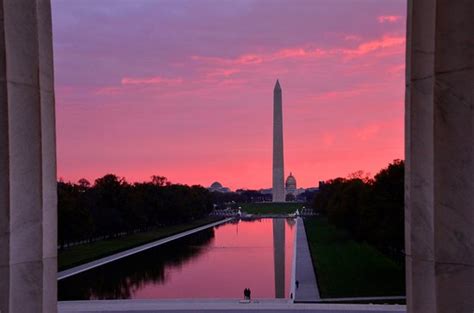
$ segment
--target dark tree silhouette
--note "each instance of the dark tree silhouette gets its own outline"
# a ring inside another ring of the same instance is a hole
[[[371,179],[367,178],[361,171],[352,174],[347,178],[338,178],[324,182],[314,199],[313,204],[314,209],[321,214],[327,216],[329,222],[339,227],[347,229],[357,240],[366,241],[376,246],[381,250],[398,260],[402,260],[404,243],[404,161],[395,159],[388,167],[383,169]]]
[[[208,190],[200,186],[191,186],[172,184],[163,176],[153,176],[149,182],[130,184],[124,179],[113,174],[108,174],[95,180],[93,186],[85,179],[79,180],[77,184],[72,183],[58,182],[58,204],[59,244],[61,248],[73,243],[88,240],[118,236],[128,233],[190,221],[207,215],[212,209],[211,195]]]

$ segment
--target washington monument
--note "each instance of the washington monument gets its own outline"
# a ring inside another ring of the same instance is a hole
[[[284,168],[283,145],[283,129],[282,106],[282,92],[278,79],[274,88],[273,120],[273,173],[272,194],[272,198],[273,202],[285,202],[284,176]]]

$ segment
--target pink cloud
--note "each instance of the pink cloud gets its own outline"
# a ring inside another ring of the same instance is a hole
[[[379,23],[393,23],[397,22],[402,19],[402,16],[386,15],[388,16],[378,16],[377,19]]]
[[[318,94],[318,95],[310,97],[308,100],[313,101],[339,101],[345,99],[354,99],[355,97],[364,96],[368,94],[372,93],[381,87],[376,84],[372,84],[370,85],[357,85],[352,88],[343,90],[335,90]]]
[[[362,43],[355,49],[347,49],[343,50],[343,53],[349,56],[359,56],[364,55],[380,50],[391,48],[403,48],[406,40],[404,36],[398,36],[384,35],[382,38]],[[400,52],[404,52],[401,49]]]
[[[108,87],[104,87],[98,88],[95,92],[95,94],[100,95],[115,95],[119,93],[121,89],[119,87],[111,86],[106,86]]]
[[[205,62],[216,65],[233,65],[231,66],[242,65],[244,66],[249,65],[255,65],[278,60],[289,59],[295,59],[305,57],[320,57],[326,55],[330,52],[334,52],[333,50],[315,49],[311,49],[299,47],[290,47],[288,48],[280,49],[275,52],[271,53],[259,53],[261,54],[254,53],[241,55],[236,58],[224,58],[214,57],[198,56],[196,55],[191,57],[192,60]]]
[[[240,70],[235,66],[260,65],[266,63],[283,60],[295,60],[303,58],[318,58],[328,56],[334,56],[357,57],[366,55],[370,53],[378,52],[388,50],[384,55],[389,55],[395,53],[402,53],[405,42],[405,36],[385,35],[377,39],[360,43],[356,48],[332,48],[328,49],[304,47],[289,47],[278,50],[274,52],[264,53],[254,53],[246,54],[233,58],[208,57],[195,55],[191,57],[192,60],[199,61],[219,66],[232,66],[233,68],[226,70],[219,69],[217,73],[224,74],[223,76],[228,76]],[[359,37],[346,36],[345,40],[359,40]],[[389,49],[395,49],[394,51]],[[383,56],[382,52],[380,55]]]
[[[222,69],[218,68],[206,74],[206,75],[208,78],[217,77],[229,77],[240,72],[241,70],[236,68]]]
[[[225,79],[218,84],[221,86],[243,86],[247,84],[248,82],[247,80],[239,79]]]
[[[201,56],[197,55],[191,56],[191,59],[197,61],[202,61],[207,63],[225,65],[252,65],[259,64],[263,62],[263,60],[262,56],[255,54],[245,54],[238,57],[239,58],[229,59],[217,57],[211,57]]]
[[[349,41],[360,41],[362,38],[360,36],[356,35],[346,35],[345,37],[344,35],[344,40]]]
[[[239,58],[236,63],[239,64],[259,64],[263,62],[263,58],[262,57],[255,54],[246,54],[248,55],[244,55]]]
[[[180,78],[173,79],[165,78],[158,76],[153,76],[155,77],[135,78],[125,77],[121,79],[121,84],[124,85],[148,85],[167,84],[179,84],[183,82],[184,81]]]
[[[292,48],[288,49],[285,49],[281,50],[274,54],[273,53],[272,59],[281,59],[288,58],[303,57],[310,56],[311,52],[306,50],[302,48],[296,48],[290,49]]]

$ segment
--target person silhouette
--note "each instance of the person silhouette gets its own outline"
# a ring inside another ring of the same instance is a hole
[[[244,299],[249,299],[249,290],[250,289],[246,288],[244,290]]]

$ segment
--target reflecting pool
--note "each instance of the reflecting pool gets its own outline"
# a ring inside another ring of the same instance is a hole
[[[292,264],[295,220],[291,219],[258,219],[234,221],[214,227],[108,264],[59,281],[58,286],[59,300],[116,299],[202,298],[242,298],[244,288],[251,288],[252,298],[277,298],[288,297]]]

